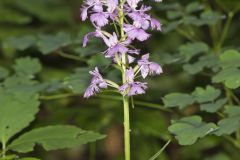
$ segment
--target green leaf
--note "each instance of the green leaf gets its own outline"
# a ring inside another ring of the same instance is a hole
[[[163,99],[163,101],[166,107],[180,107],[178,108],[182,109],[187,106],[194,103],[195,100],[194,97],[188,94],[174,93],[173,93],[166,95]]]
[[[32,78],[25,75],[13,75],[13,76],[6,78],[3,84],[5,92],[9,93],[15,97],[16,97],[19,99],[24,99],[28,98],[32,96],[36,96],[36,94],[44,89],[49,86],[44,84],[40,84],[35,81],[34,81],[29,78]]]
[[[62,47],[66,46],[72,43],[73,42],[69,34],[63,32],[59,32],[56,36],[48,35],[39,35],[39,40],[37,44],[37,47],[38,45],[40,51],[44,54],[50,54],[50,53],[55,51],[61,48]]]
[[[226,134],[230,135],[231,134],[236,131],[240,128],[240,110],[239,106],[226,106],[225,109],[225,113],[228,114],[228,117],[223,119],[218,122],[219,129],[214,133],[219,136]]]
[[[13,94],[7,93],[2,89],[0,89],[0,105],[1,103],[0,112],[0,137],[2,137],[0,140],[1,142],[6,143],[10,138],[23,129],[28,126],[30,122],[34,120],[35,116],[39,109],[38,110],[39,103],[36,96],[35,97],[19,96],[14,96]],[[23,91],[21,94],[25,94]]]
[[[185,25],[197,25],[198,27],[198,18],[195,16],[191,15],[187,15],[185,16],[184,16],[182,20]]]
[[[18,37],[12,37],[8,38],[5,42],[4,40],[3,47],[6,48],[13,48],[18,50],[22,50],[21,51],[26,49],[30,47],[36,43],[36,38],[34,36],[28,35],[24,35],[26,36]]]
[[[34,58],[26,57],[22,58],[20,58],[16,60],[15,65],[13,67],[16,73],[19,74],[29,75],[31,76],[41,71],[42,67],[38,59]]]
[[[172,20],[172,19],[176,19],[182,17],[183,16],[183,12],[179,11],[167,11],[167,17]]]
[[[223,105],[227,103],[227,98],[223,98],[221,99],[220,99],[215,102],[208,103],[202,104],[201,103],[200,108],[203,112],[204,111],[211,113],[214,113],[218,111],[222,106],[223,108]]]
[[[212,11],[213,10],[206,10],[208,11],[204,11],[200,16],[200,19],[198,21],[199,25],[212,25],[216,24],[219,20],[223,19],[223,17],[220,13]]]
[[[174,21],[169,23],[165,26],[163,26],[163,32],[166,33],[167,33],[176,29],[181,23],[181,21]]]
[[[180,51],[180,55],[182,55],[187,62],[191,60],[194,56],[201,54],[199,53],[204,53],[209,51],[209,47],[204,43],[200,42],[196,42],[194,43],[190,43],[180,46],[179,51]]]
[[[240,67],[240,53],[238,51],[234,50],[228,50],[226,51],[222,54],[220,56],[220,66],[223,68],[236,67]]]
[[[212,78],[212,82],[217,83],[223,82],[227,87],[231,89],[235,89],[239,87],[240,87],[240,69],[236,68],[227,68],[222,70],[218,73]]]
[[[203,4],[202,6],[199,2],[191,2],[193,3],[189,3],[186,7],[186,9],[185,9],[187,13],[191,13],[202,10],[204,8]]]
[[[196,101],[200,103],[209,102],[213,101],[220,96],[221,92],[219,89],[215,89],[215,88],[211,86],[207,86],[206,89],[205,89],[201,87],[196,87],[195,91],[191,94],[196,98]]]
[[[172,123],[172,124],[168,129],[171,133],[175,135],[176,138],[179,142],[179,144],[184,145],[190,145],[194,144],[197,140],[199,138],[201,138],[209,134],[213,131],[217,129],[217,126],[213,123],[208,123],[202,122],[202,118],[198,116],[190,116],[192,117],[187,117],[183,118],[178,121]]]
[[[1,80],[5,78],[9,75],[9,71],[6,69],[2,67],[0,67],[0,80]]]
[[[205,67],[208,68],[212,69],[213,70],[215,69],[218,63],[218,59],[216,55],[205,55],[201,56],[195,63],[190,63],[184,64],[183,69],[191,74],[196,74],[202,71]]]
[[[70,22],[71,18],[71,13],[69,8],[68,5],[65,4],[58,0],[37,0],[33,1],[25,0],[20,0],[22,1],[17,1],[15,2],[13,7],[23,11],[32,15],[42,21],[52,23],[60,22],[65,23]],[[49,10],[51,10],[51,16],[49,16]]]
[[[63,125],[61,126],[51,126],[35,129],[22,135],[11,143],[8,147],[8,149],[16,151],[22,153],[33,151],[35,145],[38,144],[42,145],[43,148],[48,151],[51,150],[61,149],[73,147],[77,146],[98,140],[103,138],[106,136],[90,131],[85,131],[79,128],[72,126]]]
[[[203,160],[231,160],[231,158],[224,153],[219,153],[217,154],[206,158]]]
[[[12,9],[9,7],[6,6],[8,5],[0,4],[0,23],[6,23],[22,25],[26,24],[32,21],[32,18],[30,16],[23,14],[15,9]]]

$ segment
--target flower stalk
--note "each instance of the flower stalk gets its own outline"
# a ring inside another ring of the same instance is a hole
[[[147,87],[147,83],[138,81],[135,80],[140,76],[144,79],[149,75],[162,74],[162,69],[160,65],[154,62],[149,61],[149,55],[148,53],[141,56],[141,59],[136,59],[140,53],[140,50],[135,48],[133,44],[135,40],[144,41],[150,37],[150,33],[145,32],[149,29],[161,30],[161,25],[159,21],[146,13],[152,8],[140,3],[143,0],[86,0],[81,10],[81,17],[83,21],[87,19],[89,14],[90,19],[96,31],[86,34],[83,40],[83,47],[85,47],[91,37],[101,38],[108,48],[102,53],[106,58],[110,58],[114,64],[115,68],[120,69],[122,77],[122,84],[118,84],[110,80],[104,79],[97,67],[89,73],[93,76],[89,86],[84,93],[84,98],[89,98],[104,89],[111,87],[121,94],[122,96],[124,115],[124,136],[125,160],[130,160],[131,153],[130,150],[130,120],[129,109],[130,103],[129,99],[131,98],[133,104],[133,96],[141,94],[144,94]],[[110,33],[102,29],[108,24],[112,25],[116,32]],[[161,0],[154,0],[157,2],[161,2]],[[112,23],[108,22],[112,21]]]
[[[130,146],[130,122],[129,105],[129,97],[123,95],[124,119],[124,146],[125,160],[130,160],[131,153]],[[125,35],[123,27],[124,23],[124,19],[123,5],[125,1],[126,0],[120,0],[119,20],[120,30],[120,39],[124,41],[125,39]],[[126,57],[126,53],[122,54],[122,82],[123,84],[126,83],[126,79],[125,74],[126,76],[126,72],[127,62],[128,64]]]

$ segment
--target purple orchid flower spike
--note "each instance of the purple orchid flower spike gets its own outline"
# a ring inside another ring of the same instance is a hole
[[[83,42],[83,46],[86,46],[90,38],[94,37],[101,38],[108,48],[103,53],[106,58],[111,58],[114,64],[113,66],[121,71],[122,78],[122,82],[120,85],[110,80],[103,78],[97,67],[92,71],[88,72],[92,75],[92,78],[89,86],[84,93],[84,97],[88,98],[94,95],[104,89],[111,87],[113,88],[123,95],[124,118],[125,160],[131,160],[130,149],[129,104],[130,104],[129,97],[145,93],[147,88],[147,83],[136,81],[136,78],[140,72],[143,78],[145,78],[149,75],[162,74],[162,69],[160,65],[154,62],[149,62],[149,54],[143,55],[140,60],[137,60],[140,50],[135,48],[131,43],[136,40],[141,41],[147,40],[151,35],[146,31],[150,29],[155,30],[161,30],[161,23],[156,19],[151,17],[147,12],[151,10],[151,7],[142,4],[142,0],[85,0],[84,4],[81,10],[81,18],[84,22],[89,17],[96,31],[91,32],[84,36]],[[107,24],[114,25],[115,31],[111,34],[103,29]],[[163,0],[153,0],[160,3]]]
[[[99,92],[100,92],[101,89],[106,89],[108,85],[107,84],[107,83],[103,78],[99,72],[98,68],[96,66],[94,70],[89,72],[93,77],[92,77],[90,85],[86,90],[84,94],[84,97],[87,98],[88,98],[94,95]]]
[[[161,66],[158,64],[154,62],[149,62],[149,54],[144,54],[146,55],[143,55],[141,59],[138,62],[138,64],[140,68],[139,68],[141,72],[142,77],[145,78],[149,75],[153,75],[157,74],[158,75],[162,73],[163,72]]]

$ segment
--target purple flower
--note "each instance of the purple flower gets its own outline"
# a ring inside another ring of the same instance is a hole
[[[147,30],[150,26],[153,29],[161,30],[161,25],[159,21],[153,18],[150,18],[152,17],[144,12],[146,12],[152,9],[151,8],[151,7],[146,6],[142,5],[140,9],[136,10],[137,9],[133,10],[126,7],[127,13],[128,11],[127,15],[133,20],[133,25],[139,28],[141,28],[145,30]]]
[[[105,0],[107,1],[99,0],[86,0],[84,3],[84,4],[80,11],[81,13],[81,18],[84,22],[88,17],[88,13],[90,13],[91,14],[90,19],[94,26],[101,27],[105,26],[109,22],[108,18],[114,20],[116,16],[116,13],[114,13],[118,5],[118,0]]]
[[[122,42],[119,41],[115,32],[111,35],[110,35],[107,37],[104,35],[101,36],[103,39],[105,43],[109,48],[105,51],[104,52],[105,56],[108,58],[116,58],[114,57],[118,54],[121,54],[118,56],[120,56],[128,51],[128,48],[126,46],[131,42],[128,40],[126,40]]]
[[[120,21],[120,14],[121,6],[119,9],[119,0],[84,0],[84,4],[81,8],[81,12],[80,17],[84,22],[89,16],[92,23],[96,30],[85,35],[83,41],[83,47],[86,46],[90,38],[95,37],[101,38],[108,47],[103,53],[106,58],[110,58],[125,70],[125,82],[119,88],[119,85],[109,80],[104,80],[97,67],[92,71],[89,72],[92,76],[90,83],[84,94],[84,97],[87,98],[101,91],[101,89],[105,89],[110,86],[118,89],[123,95],[132,96],[140,94],[144,94],[147,87],[147,83],[140,82],[138,81],[134,81],[136,75],[140,72],[143,78],[149,75],[162,74],[162,69],[160,65],[154,62],[149,62],[149,54],[146,54],[141,57],[136,68],[137,70],[132,69],[132,63],[136,60],[135,55],[140,55],[140,50],[135,49],[132,45],[130,45],[132,41],[136,39],[140,41],[144,41],[148,39],[151,35],[146,32],[150,27],[152,29],[161,30],[161,26],[160,22],[156,19],[152,18],[147,12],[151,10],[151,7],[138,4],[143,0],[128,0],[124,1],[123,8],[124,16],[130,20],[131,24],[127,24],[119,25]],[[117,31],[111,34],[100,29],[110,23],[112,21],[116,28],[119,29],[118,26],[123,27],[124,35],[121,31],[121,37],[118,38]],[[128,70],[124,64],[126,60],[127,62]],[[157,2],[162,2],[162,0],[154,0]],[[124,60],[122,59],[124,54]]]
[[[126,70],[126,83],[119,87],[119,91],[124,95],[132,96],[140,94],[144,94],[146,89],[147,89],[147,83],[138,82],[134,82],[134,71],[131,67],[130,69]]]
[[[149,54],[144,54],[146,55],[143,55],[141,59],[138,61],[138,65],[139,65],[142,77],[145,78],[148,76],[146,75],[150,75],[161,74],[163,72],[161,66],[158,64],[154,62],[149,62]]]
[[[107,87],[107,83],[103,78],[99,72],[98,68],[96,67],[95,66],[95,70],[88,72],[94,77],[92,77],[90,85],[86,90],[84,94],[85,99],[86,98],[88,98],[93,95],[94,95],[99,92],[100,92],[101,89],[106,89]]]
[[[142,28],[146,30],[148,29],[150,25],[150,21],[151,17],[147,14],[145,12],[150,10],[152,8],[150,7],[149,7],[142,5],[140,9],[136,10],[135,8],[135,10],[129,9],[129,10],[127,15],[133,20],[133,25],[139,28]]]
[[[144,94],[146,89],[147,89],[146,83],[147,85],[147,83],[138,82],[135,82],[131,83],[126,83],[119,87],[119,91],[124,95],[132,96],[142,94]]]
[[[144,29],[139,28],[133,25],[127,24],[125,24],[124,27],[124,31],[126,32],[128,36],[131,40],[138,39],[139,41],[143,41],[147,40],[150,36],[150,34],[146,33],[144,30]]]

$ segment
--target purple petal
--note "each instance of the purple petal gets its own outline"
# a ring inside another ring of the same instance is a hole
[[[87,47],[86,46],[90,38],[95,37],[100,37],[100,33],[97,29],[95,32],[91,32],[85,35],[83,39],[83,47]]]
[[[111,13],[115,10],[118,5],[118,0],[107,0],[108,12]]]
[[[103,12],[103,7],[101,3],[97,3],[99,4],[95,4],[93,8],[93,11],[98,12]]]
[[[86,34],[83,39],[83,47],[87,47],[86,46],[88,42],[91,37],[94,37],[95,33],[96,32],[91,32],[87,34]]]
[[[160,22],[156,19],[152,18],[151,21],[151,27],[152,29],[161,30],[161,26]]]
[[[90,19],[92,23],[96,23],[97,26],[102,27],[106,25],[107,23],[108,25],[108,21],[107,17],[108,19],[108,14],[107,14],[103,12],[97,12],[99,13],[95,13],[90,16]]]
[[[144,94],[145,93],[145,89],[147,89],[146,83],[139,82],[135,82],[131,84],[131,87],[129,91],[128,96],[131,96],[140,94]]]
[[[82,7],[84,8],[80,9],[80,14],[81,12],[80,16],[82,21],[85,21],[87,19],[87,15],[88,7]]]
[[[126,24],[124,27],[124,31],[125,31],[130,39],[135,40],[133,39],[138,39],[139,41],[143,41],[149,38],[150,36],[150,34],[146,33],[143,29],[139,28],[136,27],[132,25]]]
[[[119,87],[119,93],[120,91],[123,95],[127,94],[129,87],[130,87],[128,83],[127,83],[123,84],[123,85]]]
[[[133,82],[134,78],[134,70],[132,68],[128,68],[130,69],[127,69],[125,74],[126,78],[126,81],[129,82]]]
[[[128,56],[128,63],[130,64],[134,62],[135,58],[129,55]]]
[[[138,4],[141,0],[127,0],[127,2],[131,8],[135,9],[136,8]]]
[[[150,71],[150,75],[158,74],[158,75],[162,73],[163,73],[163,71],[160,65],[154,62],[152,62],[149,66]]]
[[[141,74],[143,78],[146,78],[148,74],[150,69],[149,69],[148,65],[142,65],[140,69],[141,70]]]

